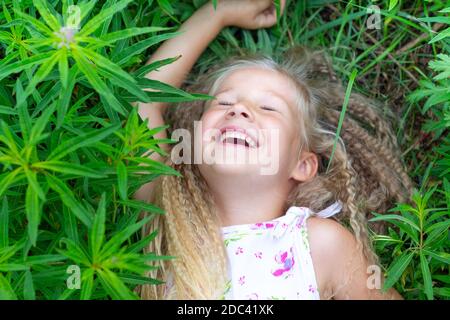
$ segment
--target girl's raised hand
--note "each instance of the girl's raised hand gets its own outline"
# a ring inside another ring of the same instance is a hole
[[[234,26],[246,29],[254,29],[265,28],[273,26],[277,21],[275,5],[273,0],[218,0],[217,8],[216,9],[220,16],[224,27],[229,26]],[[285,0],[280,0],[280,13],[284,12]]]

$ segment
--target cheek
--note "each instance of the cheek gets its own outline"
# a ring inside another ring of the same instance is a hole
[[[206,139],[209,137],[215,134],[217,130],[218,131],[217,127],[218,121],[220,117],[217,112],[210,111],[206,111],[202,116],[199,122],[199,126],[197,126],[196,136],[200,138],[200,136],[204,140],[208,141],[211,139]]]

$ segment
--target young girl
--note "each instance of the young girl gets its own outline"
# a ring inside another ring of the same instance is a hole
[[[192,159],[198,145],[202,151],[214,149],[218,153],[231,150],[253,158],[259,150],[267,150],[276,170],[269,174],[261,174],[262,162],[243,163],[227,157],[224,162],[176,163],[153,152],[150,157],[167,163],[180,172],[182,177],[164,176],[144,186],[136,193],[136,197],[155,203],[166,211],[166,215],[157,215],[144,230],[146,234],[158,229],[158,235],[146,251],[176,257],[163,263],[149,274],[153,278],[164,279],[165,285],[144,285],[140,291],[143,299],[403,299],[394,289],[382,293],[383,275],[368,239],[367,212],[385,210],[396,201],[407,201],[412,186],[400,161],[394,136],[388,124],[373,103],[358,95],[351,96],[339,140],[333,154],[336,129],[344,98],[344,90],[321,54],[297,47],[276,60],[271,58],[253,56],[235,59],[199,77],[188,91],[205,93],[214,96],[214,100],[185,103],[169,108],[163,103],[139,104],[139,115],[153,127],[171,122],[172,129],[183,128],[191,132]],[[225,26],[235,26],[250,29],[270,27],[276,23],[276,13],[271,0],[220,0],[216,9],[208,2],[181,26],[181,35],[164,43],[147,63],[182,54],[179,60],[152,73],[148,77],[179,87],[202,52]],[[166,138],[168,133],[162,132],[156,138]],[[194,126],[194,120],[201,120],[201,126]],[[216,130],[216,136],[207,135],[212,130]]]

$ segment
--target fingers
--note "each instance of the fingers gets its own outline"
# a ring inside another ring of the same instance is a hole
[[[272,15],[276,16],[276,14],[275,1],[273,0],[268,2],[270,3],[268,5],[266,2],[266,6],[263,12],[261,13],[267,16],[268,15]],[[283,15],[284,9],[284,8],[286,5],[286,0],[281,0],[280,3],[280,16]]]
[[[276,22],[277,21],[275,8],[274,10],[266,11],[265,11],[257,16],[256,19],[256,23],[257,21],[258,28],[264,28],[273,26]]]
[[[270,27],[277,23],[276,8],[274,2],[275,1],[261,1],[261,5],[263,3],[267,6],[265,6],[263,11],[257,16],[257,23],[260,28]],[[286,0],[281,0],[280,3],[280,14],[281,16],[285,8]]]
[[[258,11],[262,12],[270,8],[273,4],[273,0],[256,0],[254,1]]]

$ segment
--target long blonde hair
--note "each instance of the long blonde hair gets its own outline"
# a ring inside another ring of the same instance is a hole
[[[358,94],[351,95],[339,140],[328,171],[326,171],[335,140],[335,133],[344,99],[344,89],[334,73],[328,60],[322,52],[296,46],[277,60],[262,56],[252,56],[235,58],[199,77],[195,84],[185,88],[191,92],[213,93],[223,79],[231,72],[240,68],[258,67],[277,71],[289,77],[297,87],[302,97],[298,104],[301,117],[300,133],[305,150],[316,153],[319,158],[319,171],[314,179],[297,185],[286,200],[285,209],[293,205],[309,207],[316,212],[338,200],[343,204],[342,212],[332,218],[340,222],[354,234],[360,249],[371,264],[379,263],[369,239],[367,219],[372,211],[384,212],[395,202],[408,201],[412,187],[411,182],[400,159],[399,149],[388,119],[394,119],[393,114],[388,114],[372,101]],[[159,178],[151,201],[166,211],[166,215],[158,215],[142,230],[145,235],[158,229],[158,236],[145,251],[174,256],[173,260],[161,261],[157,263],[158,268],[148,273],[153,278],[167,280],[169,273],[173,284],[165,293],[164,285],[144,285],[139,289],[142,299],[217,299],[223,291],[227,273],[227,257],[213,200],[206,183],[195,164],[172,164],[168,158],[166,163],[180,172],[183,177],[163,176]],[[204,110],[204,101],[197,101],[192,103],[183,103],[169,109],[165,116],[167,122],[172,125],[171,129],[186,128],[193,134],[193,122],[200,119]],[[378,232],[383,232],[384,224],[373,224],[372,228]]]

